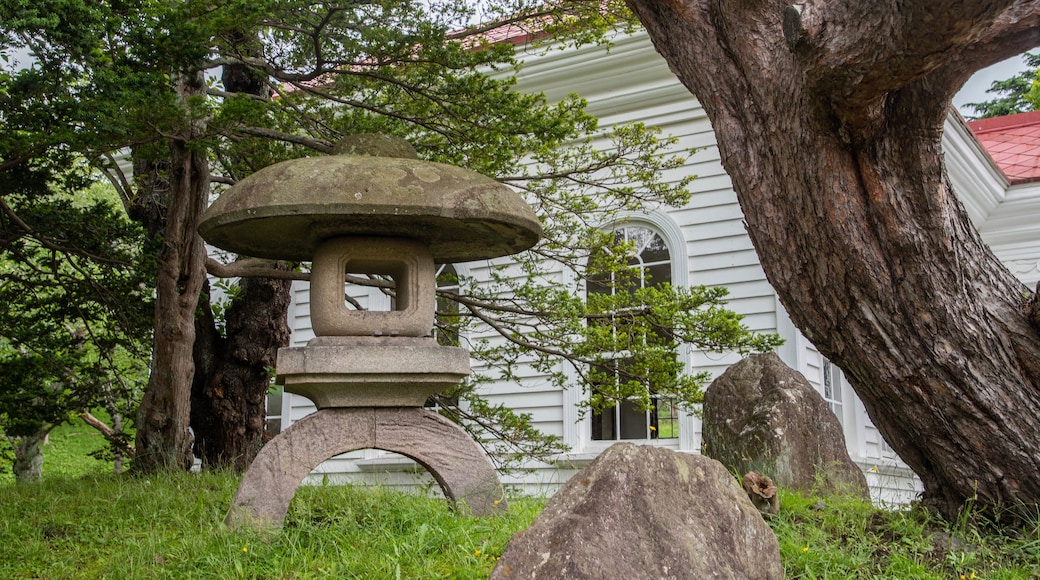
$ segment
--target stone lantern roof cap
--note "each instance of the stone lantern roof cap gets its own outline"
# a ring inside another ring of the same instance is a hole
[[[295,159],[271,165],[245,178],[220,196],[204,214],[198,229],[203,238],[215,246],[244,255],[261,258],[309,261],[321,242],[333,238],[351,236],[412,238],[428,244],[436,262],[461,262],[515,254],[531,247],[541,238],[541,226],[532,209],[517,192],[484,175],[455,166],[407,158],[354,155],[335,155]]]

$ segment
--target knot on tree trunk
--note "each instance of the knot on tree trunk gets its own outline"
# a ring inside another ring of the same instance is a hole
[[[1026,298],[1026,317],[1030,324],[1040,333],[1040,282],[1038,282],[1036,289],[1032,295]]]
[[[790,51],[796,51],[799,47],[806,46],[819,30],[820,24],[816,13],[809,2],[800,2],[788,6],[783,13],[782,27],[785,41]]]

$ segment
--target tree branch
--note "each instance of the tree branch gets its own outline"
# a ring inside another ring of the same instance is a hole
[[[1040,1],[1006,0],[998,2],[969,2],[946,0],[924,0],[916,2],[892,3],[804,0],[785,7],[782,26],[787,45],[801,62],[810,88],[821,88],[844,108],[858,109],[874,106],[887,92],[903,87],[924,75],[943,68],[949,75],[951,62],[957,65],[959,83],[951,83],[949,92],[955,91],[970,72],[1018,54],[1040,43]]]
[[[79,415],[82,420],[89,425],[102,433],[106,440],[118,447],[123,454],[132,459],[135,455],[135,448],[122,438],[118,436],[117,432],[106,424],[95,417],[89,412],[84,410]]]
[[[243,97],[255,101],[264,103],[268,102],[268,99],[262,96],[241,92],[229,92],[207,87],[206,95],[217,97],[224,99],[229,99],[237,97]]]
[[[244,126],[238,126],[235,131],[249,135],[268,139],[301,145],[328,154],[333,154],[333,147],[325,142],[303,136],[286,133],[270,129]]]
[[[310,272],[305,272],[280,270],[270,267],[273,261],[250,258],[236,261],[229,264],[224,264],[212,258],[207,257],[205,265],[208,274],[221,278],[267,278],[285,280],[295,280],[310,281]]]
[[[132,188],[111,152],[105,152],[102,156],[106,163],[98,163],[94,166],[98,166],[102,173],[109,181],[117,192],[123,205],[124,209],[129,210],[131,205],[132,192]]]
[[[67,248],[48,236],[45,236],[39,233],[23,220],[18,215],[1,197],[0,199],[0,211],[8,216],[12,223],[23,231],[25,235],[31,237],[39,242],[42,247],[65,254],[75,254],[82,255],[99,263],[119,265],[126,265],[125,262],[114,260],[104,258],[79,249]]]

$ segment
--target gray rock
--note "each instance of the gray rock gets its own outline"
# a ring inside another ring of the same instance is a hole
[[[677,579],[728,578],[768,579],[784,577],[776,538],[734,478],[720,463],[705,457],[685,454],[654,447],[620,443],[609,448],[556,493],[530,528],[514,535],[490,578],[494,579]]]
[[[703,408],[702,451],[736,473],[759,472],[771,478],[777,486],[807,493],[850,493],[869,499],[869,490],[863,473],[849,457],[841,425],[824,400],[801,374],[787,366],[773,353],[751,355],[733,366],[712,382],[706,391]]]

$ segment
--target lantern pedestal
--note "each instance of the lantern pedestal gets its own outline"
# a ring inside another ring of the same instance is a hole
[[[307,397],[320,409],[335,407],[422,407],[429,397],[458,385],[470,372],[468,353],[464,349],[438,345],[434,338],[334,337],[319,337],[310,341],[306,347],[283,348],[278,351],[276,383],[283,384],[286,391]]]

